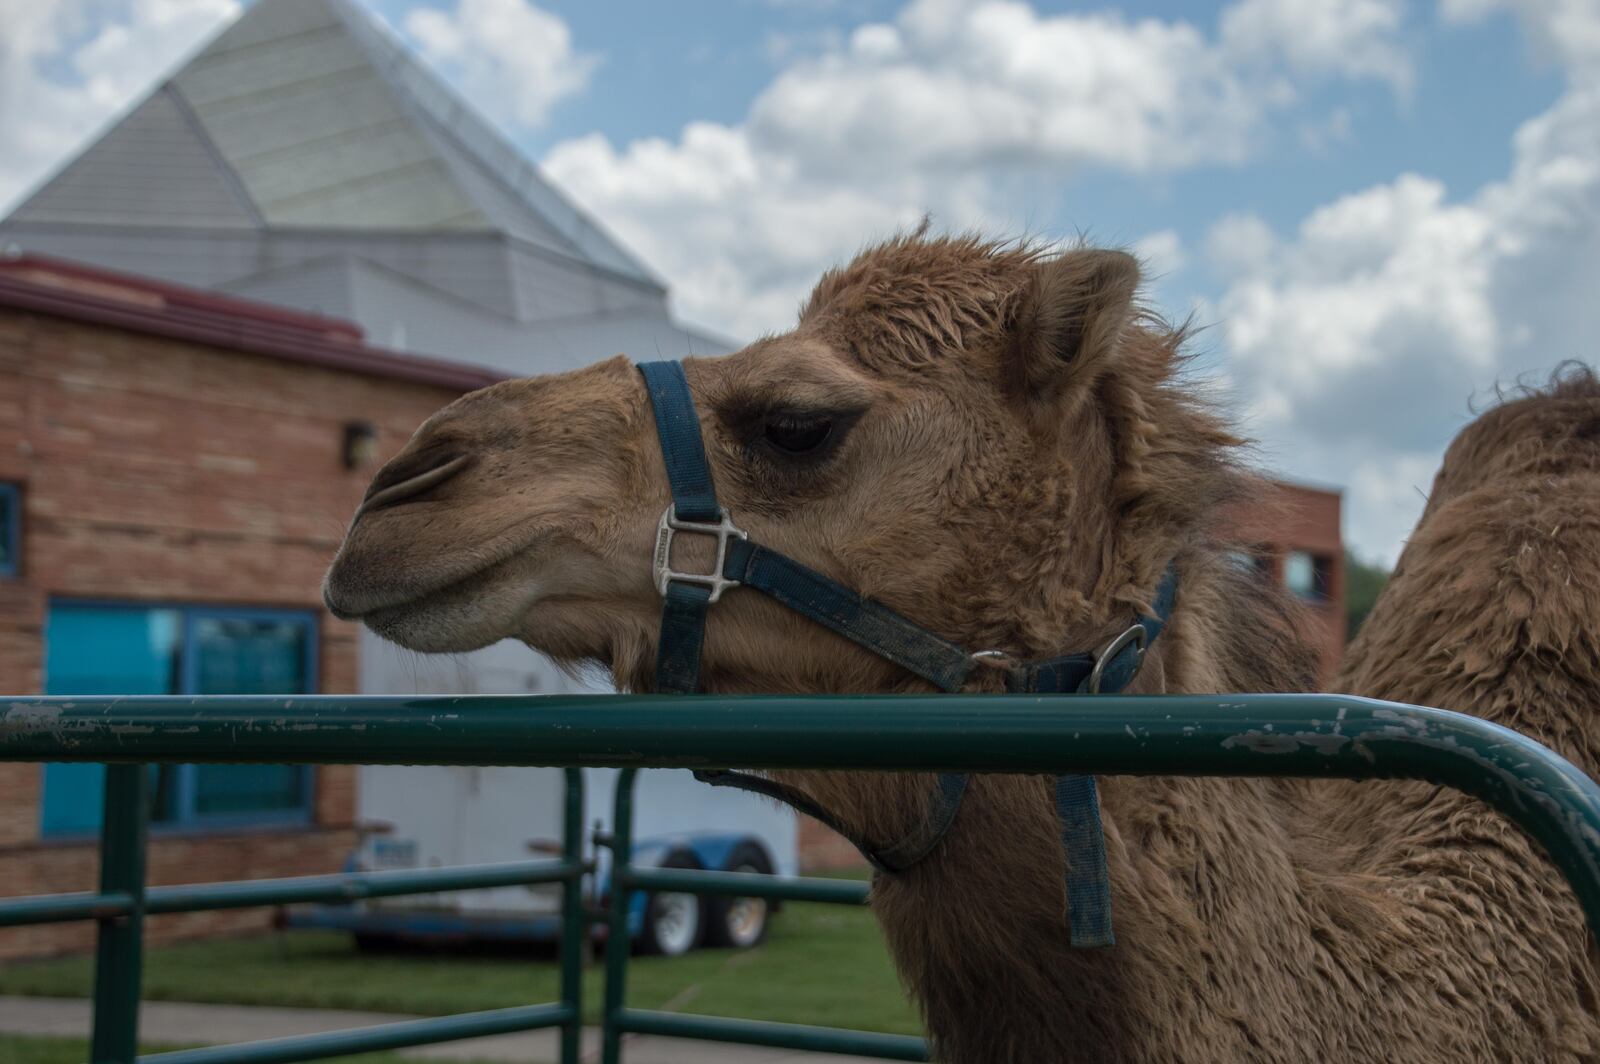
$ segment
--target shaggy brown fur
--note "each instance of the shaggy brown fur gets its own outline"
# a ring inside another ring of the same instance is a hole
[[[1304,689],[1314,669],[1282,594],[1233,569],[1215,535],[1219,508],[1251,493],[1226,425],[1178,381],[1181,337],[1135,309],[1136,264],[1121,253],[1083,249],[1052,256],[1026,246],[906,237],[870,250],[822,279],[794,330],[724,358],[686,363],[721,501],[754,538],[876,598],[961,645],[1034,657],[1104,645],[1148,599],[1169,560],[1182,574],[1176,612],[1134,690],[1196,692]],[[1293,830],[1308,789],[1258,781],[1105,778],[1101,786],[1119,944],[1109,950],[1073,951],[1067,945],[1062,857],[1045,779],[982,776],[938,850],[909,873],[877,881],[872,900],[905,983],[921,1003],[939,1059],[952,1062],[1434,1060],[1437,1046],[1466,1045],[1460,998],[1427,998],[1402,989],[1450,952],[1422,942],[1388,877],[1408,871],[1367,857],[1382,828],[1371,815],[1307,844]],[[656,520],[670,499],[644,387],[631,364],[618,359],[571,375],[505,383],[464,398],[436,416],[378,477],[327,578],[329,606],[416,650],[467,650],[511,635],[564,660],[603,660],[623,687],[649,688],[660,605],[648,568]],[[708,691],[915,691],[907,674],[756,594],[732,592],[711,611],[701,676]],[[897,838],[926,812],[927,777],[860,773],[787,773],[864,837]],[[770,442],[774,425],[820,415],[834,426],[830,445],[807,457],[786,456]],[[679,564],[705,568],[707,543],[689,539]]]
[[[1453,709],[1504,724],[1554,748],[1592,776],[1600,775],[1600,407],[1600,381],[1580,366],[1556,378],[1547,390],[1525,392],[1484,414],[1457,437],[1447,454],[1421,521],[1336,679],[1339,691]],[[1374,880],[1374,896],[1391,916],[1391,946],[1351,973],[1397,1012],[1417,1017],[1449,1015],[1451,1023],[1418,1024],[1407,1044],[1409,1057],[1442,1061],[1600,1060],[1600,958],[1570,889],[1529,839],[1503,818],[1459,793],[1426,786],[1342,785],[1319,787],[1317,805],[1303,816],[1332,865]]]

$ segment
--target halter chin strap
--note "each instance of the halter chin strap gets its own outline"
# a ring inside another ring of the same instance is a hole
[[[664,601],[655,685],[660,692],[696,692],[707,611],[726,591],[739,586],[755,589],[947,692],[959,691],[976,667],[1001,667],[1008,692],[1035,694],[1116,693],[1138,674],[1146,653],[1170,618],[1178,588],[1175,571],[1169,566],[1155,595],[1153,616],[1139,618],[1101,650],[1018,664],[993,651],[970,652],[793,560],[750,541],[716,500],[695,406],[680,362],[664,361],[639,364],[650,395],[673,499],[659,522],[653,572]],[[1071,941],[1075,947],[1113,944],[1106,856],[1094,776],[1073,774],[1056,777],[1055,800],[1067,862],[1066,888]],[[968,783],[966,774],[940,773],[924,822],[896,842],[880,848],[862,840],[803,792],[763,777],[719,769],[695,773],[704,782],[756,792],[783,801],[841,833],[879,872],[903,873],[928,855],[952,825]],[[712,536],[716,541],[716,558],[708,573],[683,572],[671,568],[673,540],[681,534]]]

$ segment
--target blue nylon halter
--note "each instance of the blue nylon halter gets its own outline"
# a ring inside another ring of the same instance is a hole
[[[959,691],[981,659],[957,645],[787,557],[752,543],[717,502],[697,412],[680,362],[658,361],[638,365],[650,396],[673,500],[659,524],[654,562],[663,608],[656,677],[658,691],[696,692],[707,612],[726,589],[751,587],[948,692]],[[1070,773],[1056,777],[1055,802],[1067,862],[1066,885],[1071,944],[1081,948],[1114,943],[1107,865],[1095,777]],[[1004,666],[1007,691],[1018,693],[1115,693],[1136,676],[1148,649],[1170,619],[1177,591],[1176,572],[1170,566],[1154,597],[1155,616],[1140,618],[1099,653],[1082,653]],[[953,822],[968,784],[966,774],[940,773],[925,822],[897,842],[879,848],[859,839],[804,793],[763,777],[722,770],[696,772],[704,782],[754,791],[790,804],[843,834],[877,870],[892,874],[906,870],[932,851]],[[671,570],[671,545],[680,531],[716,537],[717,559],[711,573],[688,573]]]

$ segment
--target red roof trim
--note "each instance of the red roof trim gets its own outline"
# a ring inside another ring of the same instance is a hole
[[[160,279],[117,271],[90,264],[29,252],[13,258],[0,258],[0,273],[38,273],[88,281],[95,284],[156,295],[169,304],[214,311],[245,319],[267,321],[327,334],[337,334],[359,340],[365,335],[360,326],[351,321],[263,303],[258,301],[164,281]]]
[[[279,358],[295,362],[466,391],[507,379],[503,373],[453,362],[374,349],[361,342],[362,331],[352,323],[69,262],[31,255],[0,261],[0,306]],[[150,301],[127,299],[10,276],[23,270],[85,280],[101,286],[114,286],[158,297]]]

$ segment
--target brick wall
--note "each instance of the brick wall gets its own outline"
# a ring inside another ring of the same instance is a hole
[[[1295,550],[1310,553],[1327,565],[1328,586],[1325,597],[1302,601],[1306,609],[1307,636],[1320,648],[1323,684],[1328,682],[1337,668],[1345,645],[1346,616],[1340,494],[1335,491],[1284,482],[1270,482],[1266,496],[1257,504],[1231,514],[1231,525],[1238,542],[1250,545],[1259,553],[1266,577],[1282,583],[1286,557]]]
[[[0,692],[29,694],[41,690],[42,624],[51,597],[286,607],[319,611],[321,692],[353,692],[357,687],[356,631],[321,610],[320,578],[372,470],[346,471],[341,458],[344,424],[359,419],[377,426],[380,456],[395,452],[423,419],[458,393],[446,388],[310,365],[0,307],[0,479],[23,485],[22,574],[0,584]],[[354,768],[317,769],[312,828],[156,835],[150,844],[150,883],[159,884],[336,872],[354,842]],[[97,878],[94,845],[39,839],[40,767],[0,763],[0,896],[92,889]],[[92,941],[90,925],[63,924],[0,931],[0,958],[82,949]],[[154,941],[266,924],[270,913],[256,910],[152,918],[149,927]]]

